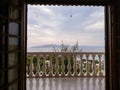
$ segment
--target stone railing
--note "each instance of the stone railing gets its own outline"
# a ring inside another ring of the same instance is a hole
[[[74,76],[105,76],[105,61],[104,52],[29,52],[27,53],[26,70],[26,76],[29,77],[56,77],[60,77],[69,76],[67,77]]]

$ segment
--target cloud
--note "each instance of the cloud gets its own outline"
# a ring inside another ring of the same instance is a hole
[[[34,6],[28,5],[28,46],[33,46],[38,45],[49,44],[53,43],[54,44],[61,44],[62,39],[66,44],[75,44],[77,40],[81,45],[104,45],[104,8],[102,7],[89,7],[71,6],[44,6],[32,5]]]
[[[95,33],[94,32],[98,33],[103,32],[104,28],[104,23],[102,22],[95,22],[95,23],[87,25],[87,27],[85,27],[85,31],[86,30],[91,33]]]

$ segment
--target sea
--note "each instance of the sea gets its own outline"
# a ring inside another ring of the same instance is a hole
[[[36,46],[30,47],[27,48],[27,52],[56,52],[54,51],[59,52],[60,52],[60,45],[44,45],[40,46]],[[79,51],[86,52],[105,52],[105,47],[103,46],[79,46]],[[69,44],[68,47],[69,51],[71,47]]]

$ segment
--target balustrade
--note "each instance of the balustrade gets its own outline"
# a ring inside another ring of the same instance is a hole
[[[27,53],[26,66],[26,77],[52,77],[56,76],[54,77],[75,76],[105,76],[105,64],[104,53],[102,52],[29,52]]]

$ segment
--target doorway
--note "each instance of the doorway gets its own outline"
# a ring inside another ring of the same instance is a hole
[[[89,45],[93,45],[93,47],[94,48],[100,48],[99,49],[99,50],[97,49],[94,51],[96,49],[91,49],[91,51],[90,50],[91,46],[90,48],[89,46],[89,51],[86,51],[88,52],[105,52],[105,43],[104,39],[105,31],[104,18],[105,20],[104,13],[104,7],[84,7],[84,9],[79,7],[79,6],[56,6],[41,6],[32,5],[34,6],[29,6],[28,13],[28,45],[29,45],[28,49],[28,53],[31,52],[33,54],[37,52],[41,53],[42,52],[52,52],[56,51],[56,53],[61,51],[60,50],[58,46],[57,48],[53,46],[52,47],[50,50],[50,51],[44,47],[47,46],[56,45],[56,42],[54,41],[60,41],[60,40],[64,39],[67,43],[67,38],[70,38],[68,41],[68,42],[73,40],[76,41],[81,40],[80,42],[84,42],[83,44]],[[39,78],[39,80],[32,80],[29,82],[29,79],[28,82],[29,83],[33,82],[39,83],[43,79]],[[84,45],[84,49],[82,46],[82,51],[80,52],[86,52],[85,50],[87,50],[85,46]],[[30,60],[26,62],[34,62],[34,68],[36,67],[35,64],[35,60]],[[38,69],[42,71],[42,66],[41,65]],[[35,73],[33,73],[32,72],[31,77],[34,77]],[[105,79],[100,79],[101,81],[105,83]],[[57,31],[59,32],[60,33],[57,35],[55,35]],[[63,29],[64,32],[60,31],[59,30],[59,29]],[[70,35],[72,36],[73,34],[76,35],[71,38]],[[80,13],[81,10],[85,11],[82,13]],[[47,45],[43,44],[48,41]],[[59,27],[62,23],[64,27],[61,26]],[[36,66],[38,61],[39,60],[36,60]],[[47,88],[47,87],[43,85],[44,87],[41,88]],[[64,37],[61,39],[61,38],[59,39],[58,37]],[[76,30],[74,29],[78,29],[76,34]],[[103,66],[103,67],[105,71],[105,66]],[[30,85],[32,89],[32,87],[31,84],[28,85],[28,86]],[[105,89],[105,86],[103,86],[103,89]],[[72,43],[77,43],[75,42],[69,42]],[[77,17],[79,16],[84,16],[82,17]],[[78,33],[83,33],[80,35]],[[45,61],[50,61],[49,59]],[[30,13],[29,9],[30,10],[32,11]],[[76,37],[79,40],[76,40]],[[93,80],[94,79],[90,80],[92,82]],[[92,11],[94,12],[90,12],[90,10]],[[90,37],[92,37],[91,39],[90,41]],[[68,48],[68,52],[70,51]],[[105,61],[103,61],[104,63],[105,65]],[[51,81],[53,84],[52,80],[51,78]],[[89,13],[90,15],[86,14]],[[86,9],[86,11],[83,10]],[[61,16],[59,17],[57,17],[57,16]],[[70,19],[69,20],[69,21],[66,20]],[[79,35],[77,36],[77,33]],[[78,37],[80,36],[81,36],[83,37]],[[86,35],[87,37],[87,38],[85,37]],[[61,44],[61,43],[62,42],[58,43]],[[51,50],[55,49],[54,50],[54,51]],[[102,51],[99,51],[100,49]],[[87,21],[89,22],[84,22]],[[79,23],[81,22],[82,24]],[[80,30],[83,29],[85,30]],[[53,37],[56,36],[57,36],[57,37]],[[97,39],[96,41],[94,40]],[[97,45],[98,47],[95,46]],[[43,51],[46,50],[48,51]],[[81,51],[76,51],[79,52]],[[32,70],[33,71],[36,69]],[[29,77],[29,72],[28,75]],[[45,74],[40,74],[43,75]],[[87,80],[89,79],[84,79]],[[59,34],[60,36],[58,36]],[[86,40],[86,44],[85,42]],[[91,42],[92,40],[92,44]],[[47,66],[46,64],[45,66]],[[38,77],[40,77],[39,75]],[[46,79],[45,81],[47,81]],[[44,81],[43,83],[45,83]],[[51,8],[53,9],[50,9]],[[90,9],[87,9],[88,8]],[[61,21],[63,22],[60,22]],[[57,27],[57,30],[56,29]],[[29,31],[30,30],[32,31]],[[75,32],[72,32],[73,31]],[[69,34],[66,34],[67,33]],[[85,34],[86,33],[88,34]],[[90,35],[91,34],[93,35]],[[55,42],[52,42],[53,41]],[[63,45],[63,42],[62,43]],[[99,63],[99,60],[98,61]],[[93,61],[92,62],[93,64]],[[28,67],[29,69],[29,66]],[[98,67],[99,69],[99,66]],[[105,75],[105,72],[104,73]]]

